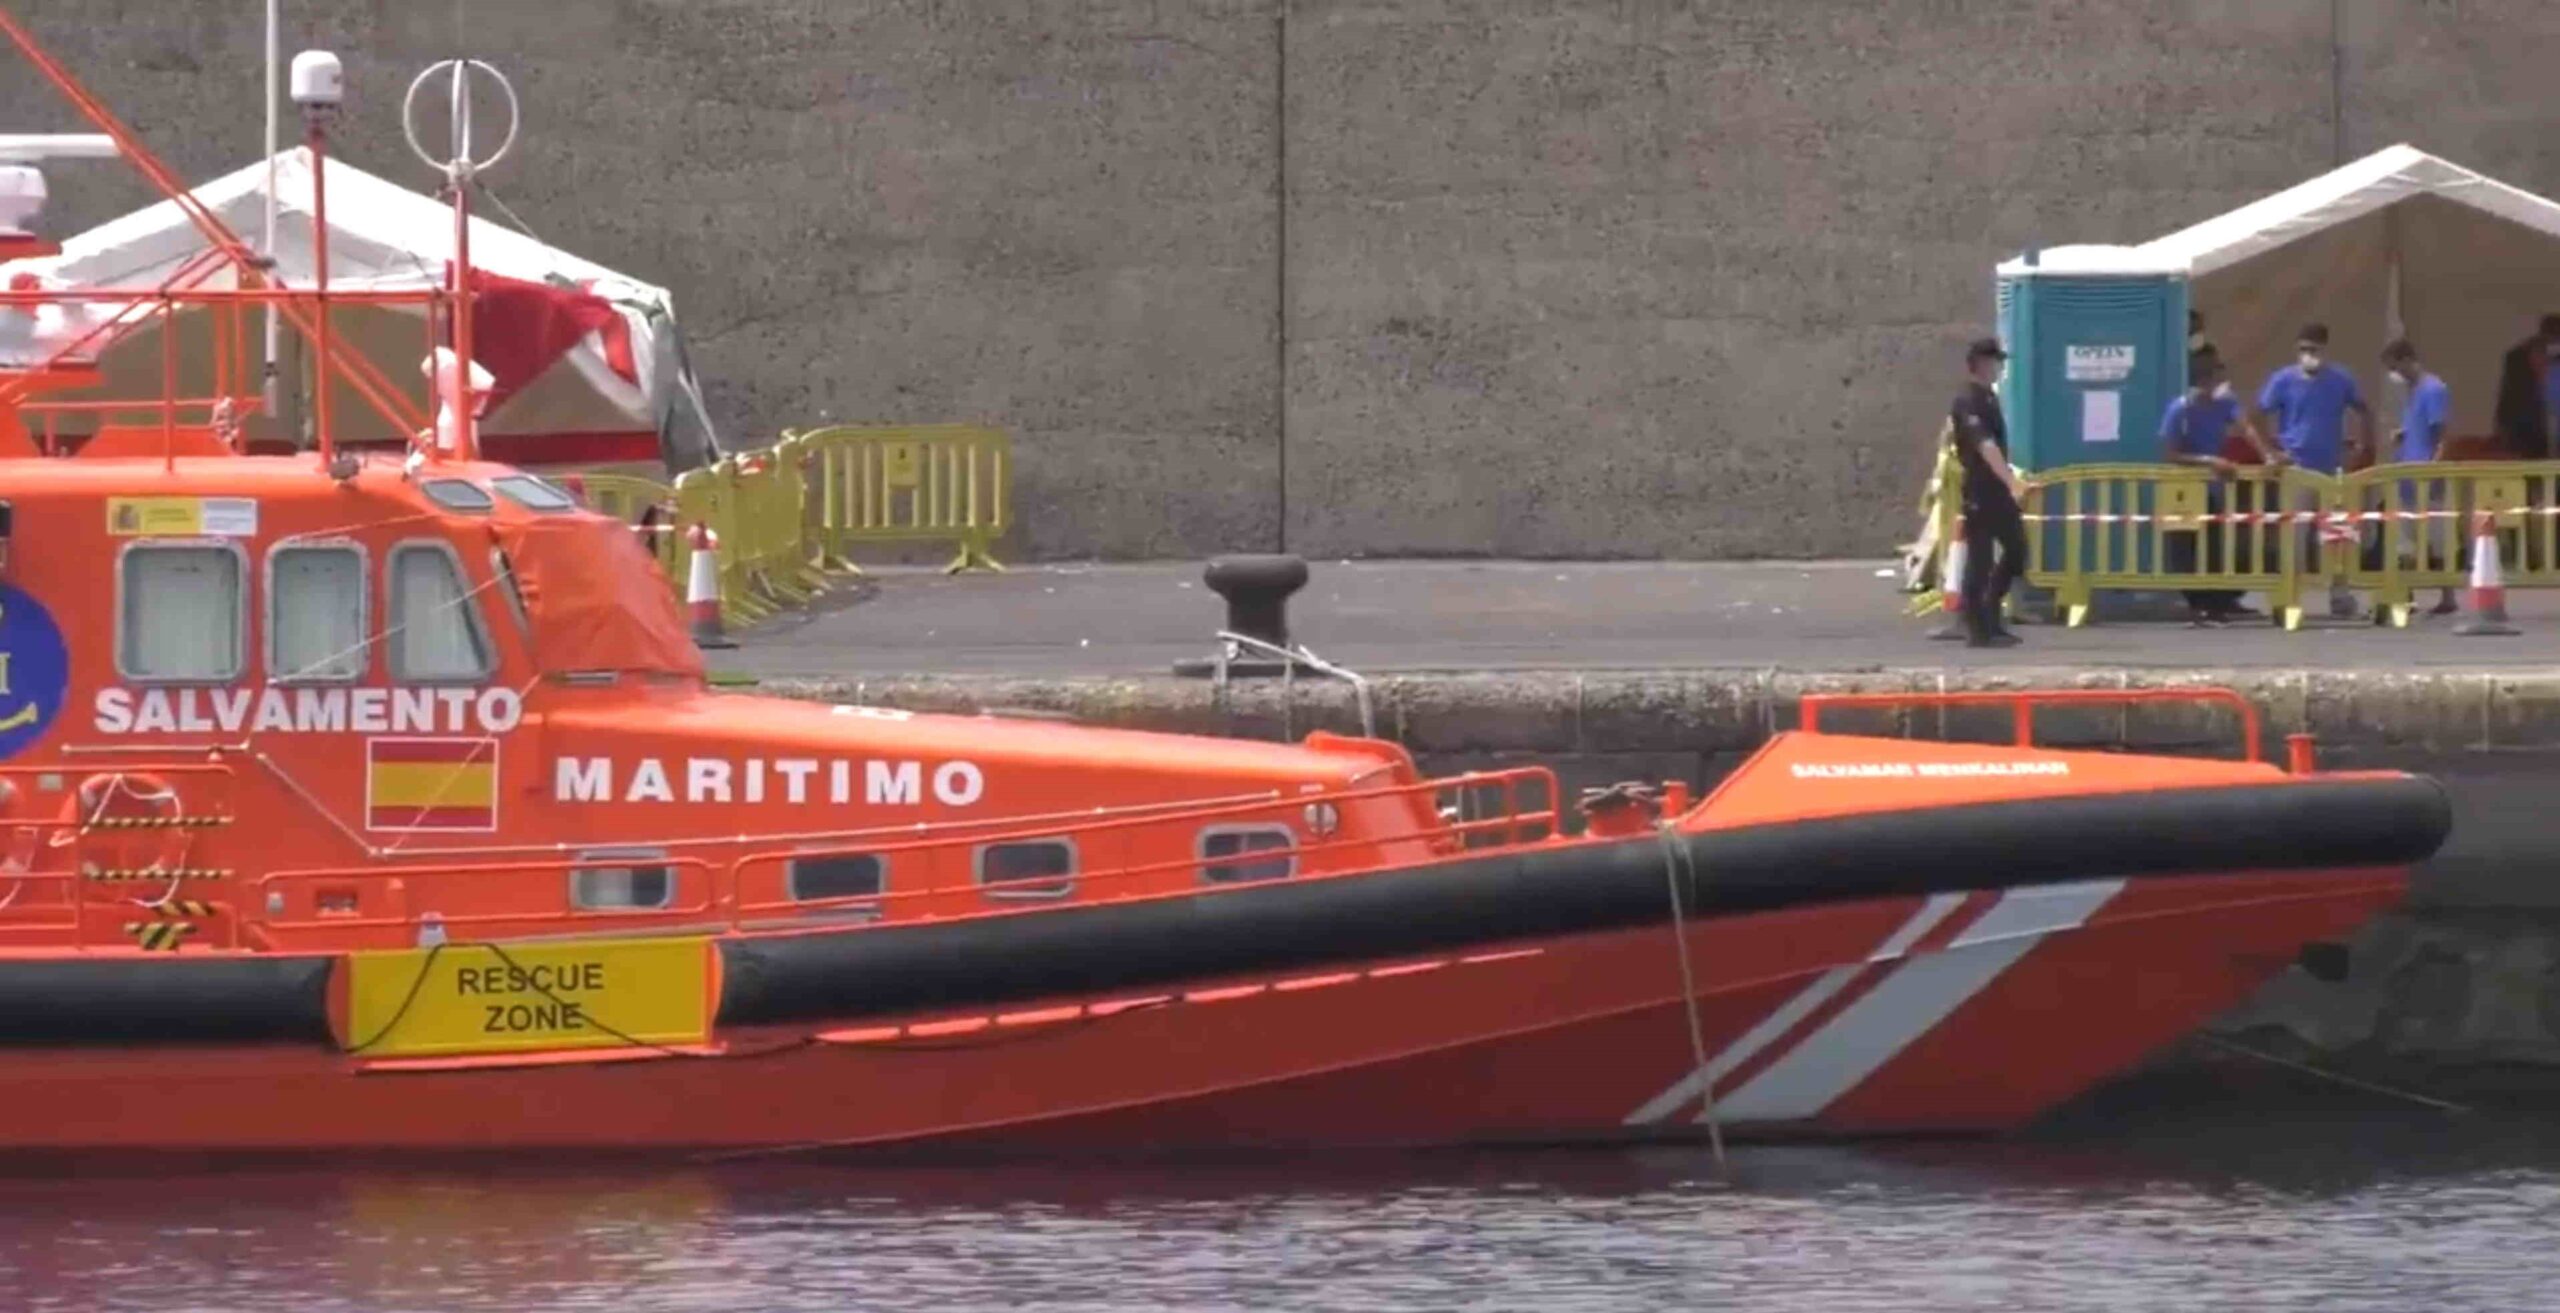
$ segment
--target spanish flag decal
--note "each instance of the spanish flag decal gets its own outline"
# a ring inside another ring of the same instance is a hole
[[[491,831],[497,828],[498,744],[494,738],[374,738],[367,743],[367,829],[403,831]]]

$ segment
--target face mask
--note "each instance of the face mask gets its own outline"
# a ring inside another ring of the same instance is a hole
[[[2323,358],[2320,354],[2311,352],[2302,352],[2299,357],[2300,367],[2307,373],[2316,372],[2322,367]]]

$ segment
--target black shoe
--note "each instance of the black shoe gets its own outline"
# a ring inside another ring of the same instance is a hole
[[[2006,648],[2020,646],[2023,641],[2014,634],[2003,630],[1967,638],[1966,645],[1971,648]]]
[[[2440,597],[2439,601],[2426,613],[2432,616],[2444,616],[2456,614],[2460,609],[2458,604],[2452,596],[2448,595]]]
[[[2192,607],[2190,611],[2189,622],[2191,626],[2201,628],[2215,628],[2222,627],[2230,621],[2226,613],[2202,607]]]

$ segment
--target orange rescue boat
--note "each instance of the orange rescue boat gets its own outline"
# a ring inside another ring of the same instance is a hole
[[[2094,695],[2019,694],[2017,745],[1942,744],[1817,732],[1826,698],[1694,807],[1676,786],[1599,798],[1571,834],[1545,769],[1424,778],[1395,743],[1323,734],[1281,745],[802,702],[713,690],[660,569],[631,533],[538,478],[473,456],[470,370],[445,370],[445,416],[403,459],[335,450],[321,393],[316,451],[247,455],[237,427],[260,398],[230,381],[63,452],[37,388],[77,377],[78,344],[0,375],[0,1098],[0,1154],[1033,1152],[2009,1128],[2142,1059],[2393,902],[2449,825],[2440,789],[2402,773],[2291,773],[2260,761],[2256,713],[2228,693],[2168,694],[2236,705],[2248,739],[2241,761],[2067,752],[2030,747],[2033,706]],[[186,268],[147,293],[0,289],[0,316],[92,299],[102,334],[273,305],[310,331],[320,374],[374,405],[384,385],[327,343],[328,292],[263,288],[247,249],[222,232],[225,278]],[[175,200],[167,172],[2,12],[0,26]],[[469,360],[468,259],[459,232],[451,286],[423,306],[457,359]]]

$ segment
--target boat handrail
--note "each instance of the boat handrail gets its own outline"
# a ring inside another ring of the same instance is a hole
[[[1247,802],[1116,817],[1069,826],[1015,823],[1009,828],[917,838],[901,843],[866,847],[865,854],[884,858],[938,852],[964,852],[988,844],[1269,816],[1275,811],[1496,788],[1504,799],[1499,814],[1453,824],[1439,820],[1436,808],[1414,808],[1404,824],[1386,832],[1367,825],[1360,832],[1237,854],[1236,864],[1285,857],[1302,863],[1311,855],[1425,842],[1453,850],[1541,842],[1561,834],[1558,786],[1551,768],[1537,766],[1451,775],[1383,788],[1299,795],[1272,793]],[[653,857],[644,863],[700,872],[708,894],[665,906],[608,913],[631,916],[636,934],[669,917],[739,929],[751,922],[768,929],[778,914],[804,920],[834,909],[908,907],[937,898],[971,898],[973,913],[997,914],[1005,909],[976,907],[988,888],[973,876],[910,888],[814,899],[748,897],[747,879],[754,869],[811,855],[806,847],[748,850],[728,859]],[[273,871],[252,880],[241,905],[249,934],[268,944],[294,932],[392,929],[415,921],[408,906],[393,915],[360,917],[337,913],[285,920],[267,909],[283,905],[286,887],[328,881],[399,886],[412,904],[420,879],[511,877],[558,874],[583,864],[576,853],[555,845],[539,855],[472,863],[442,863],[431,869],[378,865]],[[1070,877],[1080,889],[1101,891],[1088,902],[1162,896],[1165,891],[1120,892],[1130,880],[1217,862],[1193,851],[1181,857],[1077,870]],[[561,910],[438,911],[449,930],[558,920]],[[1375,861],[1306,874],[1314,878],[1353,875],[1393,863],[1383,850]],[[1523,801],[1533,788],[1545,790],[1543,807]]]
[[[936,835],[971,836],[974,841],[986,841],[990,827],[1012,827],[1015,831],[1054,834],[1062,824],[1090,830],[1115,819],[1137,824],[1248,811],[1272,805],[1358,801],[1378,796],[1377,790],[1363,790],[1366,773],[1345,788],[1293,794],[1273,787],[1246,794],[1087,807],[1050,812],[884,824],[848,828],[642,837],[628,840],[637,845],[670,849],[731,844],[746,841],[801,844]],[[223,745],[187,744],[172,751],[236,753],[254,760],[299,795],[308,807],[342,831],[373,861],[433,860],[559,853],[564,845],[549,841],[488,844],[375,846],[313,796],[290,771],[264,751],[246,742]],[[1397,788],[1449,788],[1490,783],[1513,771],[1490,771],[1440,777]],[[110,745],[94,750],[136,754],[154,751],[157,745]],[[1540,767],[1520,767],[1515,771],[1546,774],[1553,797],[1552,772]],[[89,750],[87,745],[73,745],[73,750]]]
[[[1297,840],[1287,847],[1252,850],[1226,860],[1240,864],[1283,857],[1301,860],[1311,855],[1423,842],[1463,850],[1473,838],[1493,836],[1496,847],[1541,842],[1558,834],[1559,815],[1552,772],[1542,766],[1424,781],[1366,797],[1502,786],[1505,806],[1499,814],[1454,823],[1415,813],[1406,816],[1410,828],[1381,833],[1376,830],[1313,842]],[[792,910],[823,911],[832,906],[884,906],[899,899],[984,893],[984,886],[972,880],[873,895],[851,895],[835,899],[795,899],[737,904],[738,914]],[[1103,885],[1220,862],[1193,852],[1182,857],[1075,872],[1072,878],[1080,884]],[[1062,831],[1051,828],[1027,830],[1003,837],[948,838],[869,850],[878,856],[968,848],[1005,841],[1061,837]],[[1264,816],[1281,807],[1328,805],[1339,796],[1305,795],[1251,810],[1226,813],[1229,819]],[[1520,806],[1518,785],[1532,781],[1549,790],[1546,808],[1532,809]],[[737,869],[807,854],[788,850],[768,850],[743,855],[734,863]],[[1356,864],[1342,869],[1307,873],[1321,877],[1358,874],[1373,867]],[[1138,824],[1159,825],[1198,817],[1158,817]],[[1064,837],[1082,837],[1088,831],[1064,831]]]
[[[2234,690],[2222,687],[2172,688],[1932,691],[1834,693],[1808,693],[1799,698],[1800,726],[1806,733],[1821,733],[1820,718],[1825,710],[1979,707],[2006,707],[2012,711],[2015,747],[2035,747],[2034,716],[2038,707],[2072,705],[2130,705],[2148,703],[2188,704],[2224,708],[2236,713],[2240,726],[2244,761],[2264,761],[2262,717],[2256,705]]]

